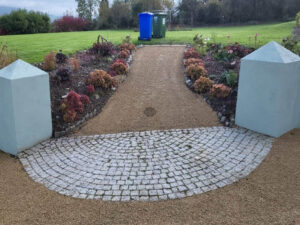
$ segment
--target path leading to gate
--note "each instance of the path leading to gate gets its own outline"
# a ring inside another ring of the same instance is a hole
[[[140,49],[135,53],[133,62],[127,79],[118,89],[114,96],[110,98],[100,115],[89,121],[86,126],[79,131],[78,135],[87,135],[103,133],[114,133],[132,131],[155,130],[181,128],[188,128],[218,126],[219,124],[217,116],[200,96],[193,93],[185,86],[183,74],[182,61],[185,46],[168,46],[164,47],[148,46]]]

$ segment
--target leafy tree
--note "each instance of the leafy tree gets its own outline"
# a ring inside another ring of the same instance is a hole
[[[126,28],[130,27],[132,23],[131,12],[130,4],[129,3],[125,1],[115,0],[111,8],[111,15],[115,15],[112,18],[112,23],[118,28]]]
[[[81,18],[90,22],[90,24],[93,20],[94,15],[95,17],[96,12],[96,8],[99,3],[99,0],[75,0],[77,3],[77,12],[80,18]]]
[[[101,0],[99,7],[99,16],[98,27],[101,28],[109,28],[111,24],[110,10],[109,5],[109,4],[108,0]]]
[[[75,0],[77,3],[77,10],[76,10],[80,18],[85,19],[86,19],[87,13],[87,4],[85,0]]]
[[[222,6],[219,0],[209,0],[206,6],[206,22],[212,24],[217,24],[221,22],[222,18]]]
[[[180,16],[181,16],[184,22],[192,26],[194,25],[194,21],[196,16],[197,16],[197,12],[199,7],[199,1],[195,0],[182,0],[178,8],[180,12]]]

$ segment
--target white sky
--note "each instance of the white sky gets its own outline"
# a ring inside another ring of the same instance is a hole
[[[30,10],[35,10],[44,12],[57,16],[62,16],[65,12],[69,11],[68,12],[74,15],[76,15],[76,7],[77,3],[73,0],[0,0],[0,6],[4,6],[20,8],[24,8]],[[111,3],[114,0],[110,0]],[[174,1],[178,3],[178,0]]]
[[[74,14],[76,13],[76,4],[75,0],[0,0],[0,6],[6,6],[20,8],[24,8],[30,10],[36,10],[48,13],[54,15],[59,16],[63,15],[66,11],[70,12]]]

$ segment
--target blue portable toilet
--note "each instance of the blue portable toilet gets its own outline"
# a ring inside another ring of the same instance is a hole
[[[148,12],[143,12],[145,13],[139,13],[139,21],[140,35],[139,40],[149,40],[149,42],[152,38],[152,28],[153,18],[153,14]]]

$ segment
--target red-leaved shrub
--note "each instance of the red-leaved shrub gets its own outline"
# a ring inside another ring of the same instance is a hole
[[[95,91],[94,85],[88,85],[86,90],[89,96],[90,95],[91,96],[92,95],[96,92]]]
[[[64,115],[64,117],[63,117],[66,122],[73,122],[77,117],[77,113],[83,113],[84,111],[84,105],[85,105],[90,103],[89,97],[85,95],[80,95],[74,91],[70,91],[67,96],[63,101],[61,105],[61,110],[63,111]]]
[[[118,86],[117,85],[117,83],[115,79],[111,77],[108,73],[102,70],[96,70],[92,72],[91,72],[89,76],[88,83],[94,86],[95,87],[101,87],[106,89],[114,87]]]
[[[223,84],[214,84],[211,89],[210,92],[210,94],[218,98],[224,98],[228,97],[231,92],[232,89]]]
[[[101,43],[94,43],[92,48],[89,51],[93,54],[98,54],[104,57],[109,56],[111,56],[114,52],[114,45],[110,42],[104,41]]]
[[[199,79],[195,81],[194,86],[195,91],[199,93],[205,93],[209,91],[210,91],[211,88],[214,83],[213,81],[208,78],[204,77],[200,77]]]
[[[189,58],[188,60],[187,58],[184,64],[185,68],[186,67],[192,64],[196,64],[199,65],[204,66],[204,64],[202,60],[198,58]]]
[[[53,24],[53,28],[55,32],[63,32],[78,31],[87,30],[89,25],[89,22],[81,18],[67,15],[61,18],[54,21]]]
[[[77,114],[74,110],[69,110],[65,111],[65,112],[63,116],[64,121],[68,123],[74,122],[76,120]]]
[[[199,58],[199,53],[193,48],[189,48],[184,54],[184,58],[186,59],[191,58]]]
[[[123,75],[128,73],[128,69],[126,64],[125,64],[121,61],[120,60],[116,60],[111,66],[111,70],[116,71],[114,72],[118,75]]]
[[[74,72],[75,71],[79,71],[80,67],[80,61],[78,59],[74,58],[70,58],[69,60],[69,64],[70,64]]]
[[[113,64],[114,63],[122,63],[127,66],[127,64],[125,60],[121,58],[114,60]]]
[[[119,58],[126,59],[130,56],[130,52],[128,50],[124,49],[125,50],[121,50],[119,54]]]
[[[89,104],[90,102],[90,100],[88,96],[86,95],[80,95],[80,101],[85,105]]]
[[[114,70],[110,70],[109,72],[109,76],[110,75],[113,77],[117,76],[117,74]]]
[[[207,74],[207,70],[203,67],[205,66],[194,64],[192,64],[187,67],[186,72],[187,77],[189,77],[193,80],[197,80],[198,79],[202,76],[206,76]]]
[[[135,51],[135,49],[136,49],[134,44],[128,43],[124,43],[120,45],[119,48],[121,50],[127,50],[131,52]]]
[[[51,52],[45,56],[44,59],[43,69],[46,71],[51,71],[55,69],[56,54],[53,52]]]

